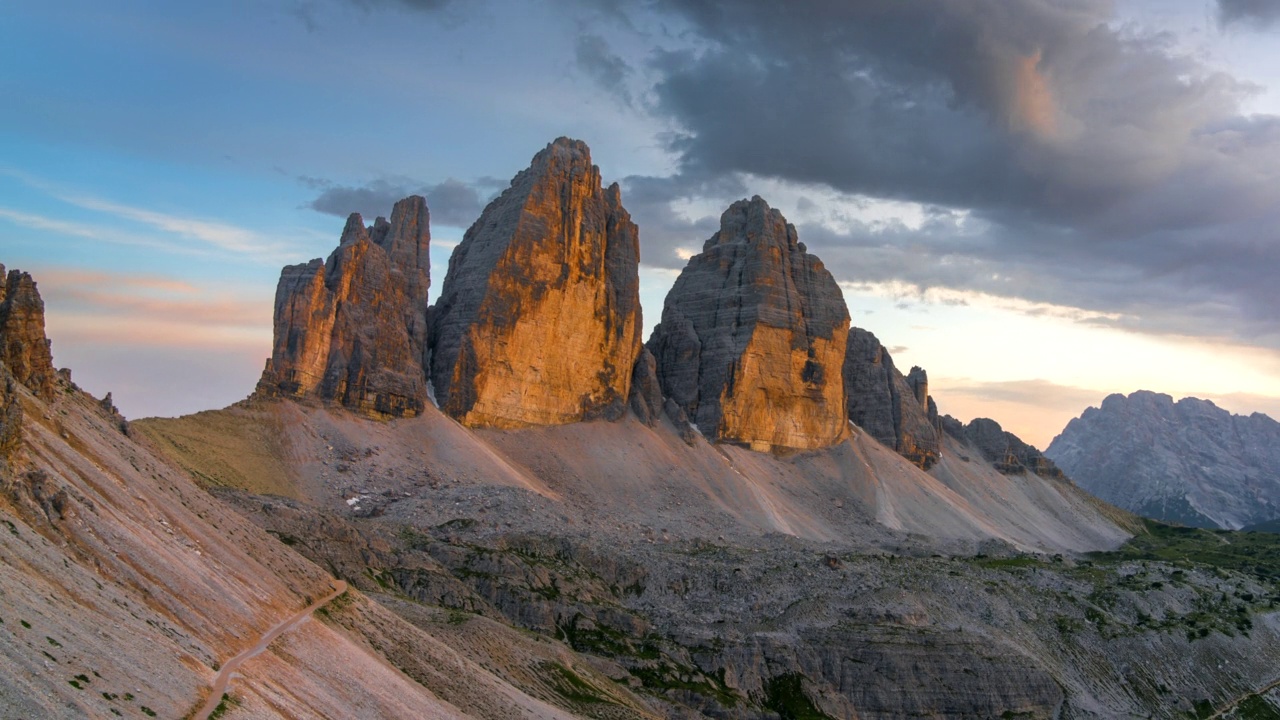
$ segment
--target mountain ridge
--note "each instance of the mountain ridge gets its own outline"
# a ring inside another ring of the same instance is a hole
[[[1108,501],[1147,516],[1192,525],[1235,529],[1280,517],[1280,424],[1264,414],[1234,415],[1207,400],[1189,397],[1176,401],[1167,394],[1139,390],[1127,396],[1115,393],[1069,422],[1045,452],[1081,486]]]

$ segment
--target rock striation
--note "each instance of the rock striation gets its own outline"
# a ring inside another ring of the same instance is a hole
[[[849,333],[847,350],[843,370],[848,418],[876,439],[926,471],[938,460],[940,453],[937,409],[929,395],[927,375],[923,368],[913,367],[905,378],[896,367],[889,353],[872,333],[859,328],[852,328]]]
[[[427,393],[425,372],[427,295],[429,287],[429,213],[423,197],[412,196],[395,203],[390,221],[380,217],[368,228],[359,214],[350,215],[338,246],[324,263],[320,259],[283,268],[275,299],[273,352],[258,387],[258,394],[313,398],[334,402],[368,415],[385,417],[414,416],[422,410]]]
[[[603,189],[599,169],[593,165],[588,147],[580,141],[560,137],[535,156],[530,167],[516,175],[509,188],[488,205],[452,254],[439,301],[432,310],[430,375],[440,407],[465,425],[503,428],[561,424],[600,417],[616,418],[626,410],[642,329],[638,272],[638,231],[621,202],[618,184]]]
[[[947,414],[940,419],[940,425],[943,431],[960,441],[974,448],[1001,473],[1011,475],[1029,472],[1049,479],[1066,480],[1066,476],[1056,464],[1033,446],[1026,443],[1012,433],[1004,430],[997,421],[987,418],[976,418],[967,425]]]
[[[720,230],[705,242],[702,252],[691,258],[665,299],[662,319],[647,344],[657,360],[656,373],[663,393],[681,408],[707,438],[743,444],[758,450],[823,448],[835,444],[847,435],[842,372],[850,317],[837,284],[818,258],[810,254],[782,215],[758,196],[733,203],[722,215]]]
[[[52,361],[51,344],[45,334],[44,304],[40,296],[35,282],[29,274],[15,269],[5,274],[5,267],[0,264],[0,275],[6,279],[0,286],[0,365],[4,366],[16,381],[47,401],[53,399],[56,376]]]
[[[1142,515],[1182,524],[1236,529],[1280,517],[1280,423],[1263,414],[1234,415],[1206,400],[1187,397],[1176,402],[1167,394],[1139,391],[1126,396],[1117,393],[1107,397],[1098,408],[1088,408],[1055,438],[1045,452],[1083,488],[1109,502]]]

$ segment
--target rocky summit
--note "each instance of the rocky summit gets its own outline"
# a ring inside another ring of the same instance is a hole
[[[431,377],[441,409],[467,425],[505,428],[568,423],[595,417],[619,418],[627,406],[634,363],[641,346],[642,324],[638,290],[639,232],[622,204],[618,184],[603,189],[599,169],[593,165],[588,147],[580,141],[558,138],[535,156],[530,167],[516,175],[509,188],[487,206],[453,252],[440,297],[432,313]]]
[[[359,214],[350,215],[338,246],[326,260],[284,267],[276,292],[273,352],[258,387],[258,395],[281,395],[330,401],[372,416],[413,416],[420,412],[427,397],[424,369],[427,299],[429,284],[429,214],[424,198],[414,195],[395,204],[389,221],[380,217],[368,228]]]
[[[849,419],[882,443],[925,470],[937,462],[940,451],[937,409],[929,395],[927,374],[922,368],[913,367],[905,378],[896,367],[889,353],[872,333],[859,328],[852,328],[849,333],[847,350],[844,365],[844,382]]]
[[[1280,423],[1263,414],[1234,415],[1208,401],[1189,397],[1176,402],[1167,394],[1138,391],[1127,396],[1114,394],[1070,422],[1045,451],[1083,488],[1116,505],[1153,518],[1205,527],[1238,528],[1280,517]]]
[[[840,441],[847,433],[842,372],[850,317],[835,280],[816,256],[810,255],[785,217],[758,196],[733,203],[722,215],[720,230],[707,240],[701,252],[691,258],[665,299],[662,319],[647,344],[655,356],[657,376],[663,393],[677,404],[707,438],[745,444],[757,450],[826,448]]]

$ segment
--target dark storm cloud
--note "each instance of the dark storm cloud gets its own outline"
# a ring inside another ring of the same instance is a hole
[[[300,182],[310,187],[323,190],[308,206],[323,213],[344,217],[357,211],[367,220],[380,216],[388,216],[396,201],[413,194],[423,195],[427,200],[432,226],[446,225],[454,227],[467,228],[477,219],[489,197],[497,191],[499,184],[492,179],[484,178],[470,184],[451,178],[435,185],[426,185],[402,178],[376,180],[365,185],[355,187],[338,185],[314,178],[299,178]]]
[[[1280,17],[1280,0],[1218,0],[1219,14],[1219,21],[1224,25],[1240,22],[1249,23],[1265,27],[1274,24]]]
[[[1157,332],[1223,333],[1280,345],[1280,289],[1271,276],[1280,259],[1280,120],[1239,114],[1238,107],[1254,89],[1177,52],[1169,37],[1137,35],[1111,26],[1111,3],[1029,0],[812,2],[799,5],[762,1],[663,0],[661,7],[684,18],[697,49],[656,53],[652,60],[654,109],[680,128],[665,143],[680,158],[680,172],[671,178],[648,180],[644,203],[660,229],[657,253],[648,251],[652,236],[642,223],[647,262],[662,262],[676,242],[663,235],[683,223],[673,206],[709,179],[757,176],[831,188],[841,193],[903,200],[969,211],[963,224],[943,213],[919,229],[852,224],[802,225],[801,236],[844,279],[900,280],[922,287],[958,287],[1128,316],[1111,322]]]
[[[579,68],[590,77],[603,89],[628,105],[632,104],[631,95],[626,83],[633,73],[631,66],[622,58],[613,52],[604,38],[599,35],[588,33],[581,33],[578,38],[575,47],[575,59]]]

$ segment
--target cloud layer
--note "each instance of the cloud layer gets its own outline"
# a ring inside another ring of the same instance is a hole
[[[679,160],[679,173],[667,178],[630,178],[627,200],[642,227],[647,262],[678,267],[678,248],[697,244],[709,234],[706,220],[678,211],[689,199],[757,177],[822,190],[851,209],[865,197],[919,204],[927,220],[918,226],[876,223],[851,215],[798,222],[802,237],[842,279],[910,283],[986,292],[1123,315],[1122,324],[1144,331],[1230,336],[1280,347],[1280,287],[1271,276],[1280,263],[1280,118],[1241,115],[1239,106],[1255,89],[1179,51],[1170,37],[1146,34],[1114,22],[1112,3],[1036,0],[812,2],[801,10],[769,1],[661,0],[658,11],[688,24],[684,47],[654,52],[648,66],[650,110],[677,128],[663,139]],[[1266,20],[1274,4],[1223,1],[1223,18]]]

